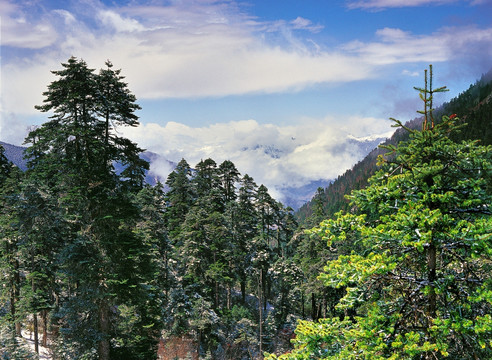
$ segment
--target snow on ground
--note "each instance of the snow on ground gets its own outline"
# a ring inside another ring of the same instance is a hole
[[[35,336],[34,335],[29,333],[29,331],[22,330],[22,337],[23,341],[27,344],[34,354],[35,351],[34,340],[31,339]],[[42,360],[50,360],[52,359],[48,348],[39,345],[39,359]]]

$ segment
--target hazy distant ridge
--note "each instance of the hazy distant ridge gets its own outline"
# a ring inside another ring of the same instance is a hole
[[[5,150],[5,154],[7,158],[8,159],[15,165],[19,168],[23,170],[27,170],[27,162],[24,158],[24,150],[27,148],[14,145],[13,145],[0,141],[0,143],[3,147]]]
[[[319,187],[326,188],[334,179],[319,179],[311,181],[304,185],[295,187],[291,186],[286,186],[279,189],[283,195],[282,203],[286,206],[289,206],[296,210],[311,199]],[[159,181],[164,184],[166,180],[167,175],[159,175],[167,172],[158,171],[164,168],[171,170],[175,168],[176,164],[160,155],[149,151],[144,151],[141,155],[142,158],[150,163],[150,171],[147,171],[145,180],[149,184],[154,185]],[[349,136],[344,144],[339,144],[339,151],[359,153],[361,159],[385,139],[381,137],[371,138],[357,138]],[[0,141],[5,149],[5,153],[8,159],[21,169],[26,171],[27,163],[23,157],[23,153],[26,148],[9,144]],[[272,146],[258,144],[257,147],[264,149],[274,158],[281,159],[281,151]],[[122,171],[121,167],[116,164],[116,171]]]

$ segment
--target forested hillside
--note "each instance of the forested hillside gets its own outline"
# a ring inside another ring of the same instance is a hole
[[[302,221],[319,227],[306,232],[297,222],[293,211],[271,197],[267,189],[227,160],[219,164],[209,157],[192,166],[183,158],[163,183],[147,184],[144,177],[149,166],[138,145],[120,135],[121,126],[138,126],[136,97],[130,92],[122,74],[108,61],[99,73],[74,56],[53,73],[58,79],[49,84],[39,111],[52,114],[43,125],[30,132],[26,139],[27,170],[23,171],[8,161],[0,145],[0,357],[8,359],[35,359],[39,344],[49,348],[52,359],[116,360],[135,359],[260,359],[266,357],[290,359],[466,359],[489,358],[492,354],[491,212],[492,192],[492,149],[488,130],[461,128],[464,119],[478,127],[486,118],[490,123],[490,82],[482,80],[463,94],[473,94],[471,106],[467,100],[451,101],[452,113],[432,110],[433,93],[446,89],[419,88],[424,100],[424,118],[401,128],[383,150],[392,154],[377,160],[382,167],[369,182],[366,175],[375,171],[376,152],[351,171],[358,176],[345,185],[341,176],[331,188],[346,194],[355,183],[367,189],[353,192],[351,210],[329,221],[332,212],[347,208],[344,202],[329,204],[325,197],[331,190],[319,190]],[[454,142],[479,133],[489,137],[481,141]],[[34,341],[34,350],[25,345],[29,333]],[[466,116],[455,115],[466,108]]]
[[[301,207],[296,213],[297,220],[303,225],[314,226],[322,219],[331,217],[340,210],[349,210],[349,201],[344,197],[354,190],[362,189],[368,185],[367,181],[377,170],[376,162],[378,156],[385,153],[385,149],[377,148],[372,151],[361,161],[348,170],[327,187],[319,190],[315,198]],[[437,121],[445,114],[456,114],[468,125],[452,136],[454,141],[469,140],[478,140],[485,145],[492,145],[492,71],[490,71],[468,89],[452,100],[436,109],[435,114]],[[395,144],[408,139],[409,133],[399,128],[392,137],[381,145]],[[416,118],[406,123],[405,126],[414,129],[420,129],[423,118]],[[318,203],[322,203],[322,212],[318,209],[318,216],[313,216]]]
[[[118,70],[114,70],[109,62],[97,73],[82,60],[71,57],[61,70],[53,72],[59,78],[48,86],[43,105],[36,107],[41,111],[54,113],[47,122],[30,132],[26,140],[27,172],[22,172],[10,164],[1,149],[1,246],[2,298],[0,354],[4,357],[24,358],[28,352],[19,340],[22,331],[31,329],[35,343],[50,347],[55,359],[151,359],[156,357],[160,338],[191,337],[202,354],[220,354],[229,358],[261,354],[262,347],[273,343],[277,329],[298,306],[296,284],[301,280],[301,272],[290,259],[293,250],[288,243],[296,228],[292,209],[285,208],[268,194],[268,189],[246,174],[242,175],[229,160],[217,165],[213,159],[205,159],[191,168],[184,158],[166,180],[166,193],[163,184],[147,185],[143,179],[149,164],[140,156],[142,151],[136,144],[118,135],[117,127],[138,125],[134,111],[139,108]],[[260,346],[258,331],[262,333]]]
[[[300,321],[296,331],[295,350],[277,357],[274,353],[269,360],[312,359],[486,359],[492,358],[492,255],[492,188],[492,146],[484,146],[475,140],[453,141],[463,124],[456,113],[444,115],[438,120],[432,106],[434,94],[448,90],[444,87],[432,88],[432,66],[425,75],[425,87],[417,89],[423,102],[423,116],[420,129],[411,129],[397,120],[395,124],[408,133],[408,139],[396,145],[389,144],[385,146],[388,155],[377,158],[381,169],[370,179],[367,188],[351,192],[351,212],[338,212],[333,219],[325,220],[309,232],[312,237],[325,240],[332,254],[318,278],[328,290],[340,292],[329,297],[335,304],[320,321]]]

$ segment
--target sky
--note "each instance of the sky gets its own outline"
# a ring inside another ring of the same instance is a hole
[[[52,73],[72,56],[84,59],[91,68],[100,69],[108,59],[120,70],[142,110],[138,111],[141,125],[136,128],[120,128],[120,132],[143,147],[175,162],[184,158],[193,166],[202,159],[211,157],[218,163],[228,159],[234,162],[241,174],[248,174],[268,187],[273,196],[282,201],[282,188],[301,186],[320,179],[334,179],[365,156],[357,147],[347,145],[349,140],[391,136],[391,117],[406,121],[414,118],[421,105],[413,86],[423,86],[424,70],[433,63],[435,86],[448,86],[450,91],[436,97],[435,102],[442,103],[458,95],[492,68],[492,0],[223,0],[102,0],[0,0],[0,140],[20,146],[29,128],[47,121],[47,114],[38,112],[33,106],[42,104],[42,93],[56,77]],[[171,169],[162,161],[153,165],[152,171],[165,178]]]

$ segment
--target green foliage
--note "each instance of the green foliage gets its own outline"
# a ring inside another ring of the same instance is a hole
[[[446,114],[451,116],[455,113],[459,118],[458,122],[467,124],[459,131],[449,134],[450,138],[459,143],[464,140],[479,140],[482,145],[492,145],[492,71],[482,76],[478,81],[457,97],[439,107],[433,111],[434,123],[439,123],[441,118]],[[377,160],[385,151],[381,147],[372,151],[362,160],[332,182],[324,191],[322,199],[323,209],[327,218],[333,218],[338,211],[342,210],[351,211],[350,202],[346,197],[354,190],[365,188],[368,184],[368,179],[378,171]],[[296,213],[296,217],[299,222],[307,227],[315,226],[320,222],[316,217],[315,212],[319,202],[316,194],[313,199],[301,207]],[[400,141],[408,141],[410,132],[402,128],[398,128],[390,139],[386,140],[383,144],[396,146]],[[421,129],[424,121],[423,117],[406,122],[404,126],[412,131]]]
[[[371,180],[367,189],[352,192],[352,205],[358,214],[339,213],[336,219],[324,221],[312,233],[323,238],[329,246],[339,250],[338,256],[327,264],[319,278],[328,286],[345,289],[345,294],[336,307],[350,315],[350,319],[329,318],[317,322],[301,322],[296,331],[295,351],[280,359],[306,359],[315,358],[338,359],[430,359],[446,357],[463,359],[490,358],[492,354],[492,325],[490,315],[492,308],[490,272],[492,261],[492,219],[490,207],[492,196],[489,185],[492,180],[492,148],[470,141],[455,144],[448,136],[458,130],[457,118],[444,116],[439,124],[425,123],[422,131],[411,131],[410,141],[388,148],[393,156]],[[431,119],[432,109],[426,105],[426,113]]]
[[[423,132],[397,121],[399,128],[392,141],[354,169],[355,179],[343,176],[327,189],[319,189],[312,205],[313,217],[303,224],[320,225],[304,233],[292,211],[273,199],[264,185],[258,186],[249,175],[242,176],[231,161],[202,160],[192,169],[183,158],[163,185],[143,186],[143,175],[149,164],[139,158],[141,148],[116,132],[119,126],[138,126],[136,99],[110,62],[98,74],[83,61],[71,57],[45,92],[45,102],[37,109],[51,114],[48,121],[28,134],[28,172],[22,173],[8,162],[0,146],[0,340],[3,358],[29,358],[19,338],[20,329],[37,321],[44,338],[50,333],[51,350],[59,359],[153,359],[160,334],[193,336],[203,358],[257,358],[261,351],[285,351],[295,319],[311,317],[312,321],[299,320],[292,353],[279,358],[385,359],[484,358],[491,357],[491,215],[491,149],[472,141],[461,142],[458,128],[471,137],[478,132],[475,119],[472,132],[455,114],[438,121],[432,104],[434,91],[431,86],[419,90],[425,103]],[[485,80],[465,93],[477,106],[468,116],[487,117],[483,110],[490,106],[490,83]],[[351,193],[350,202],[341,199],[348,188],[368,188]],[[374,173],[376,154],[389,153],[378,158],[383,169]],[[459,110],[466,105],[454,102],[448,105]],[[368,183],[366,174],[376,174]]]
[[[134,199],[142,188],[144,172],[149,164],[139,158],[141,149],[129,140],[119,136],[115,130],[117,126],[136,126],[138,122],[134,112],[139,108],[118,70],[113,70],[111,63],[107,62],[107,69],[95,74],[84,61],[71,57],[61,70],[53,72],[58,78],[48,86],[43,105],[36,107],[43,112],[51,112],[50,120],[29,133],[26,142],[31,144],[27,151],[29,162],[22,192],[19,233],[23,240],[20,248],[22,261],[20,265],[26,274],[26,284],[22,292],[25,311],[36,317],[40,311],[51,311],[53,331],[59,336],[54,339],[54,349],[63,358],[99,359],[120,358],[118,347],[123,343],[128,358],[155,358],[157,339],[160,333],[161,301],[155,278],[159,271],[160,253],[163,239],[149,234],[157,227],[144,223],[140,217],[140,205],[151,215],[151,206],[157,206],[142,193],[139,202]],[[123,309],[132,309],[135,318],[126,316]],[[117,162],[124,169],[117,172],[114,166]]]

